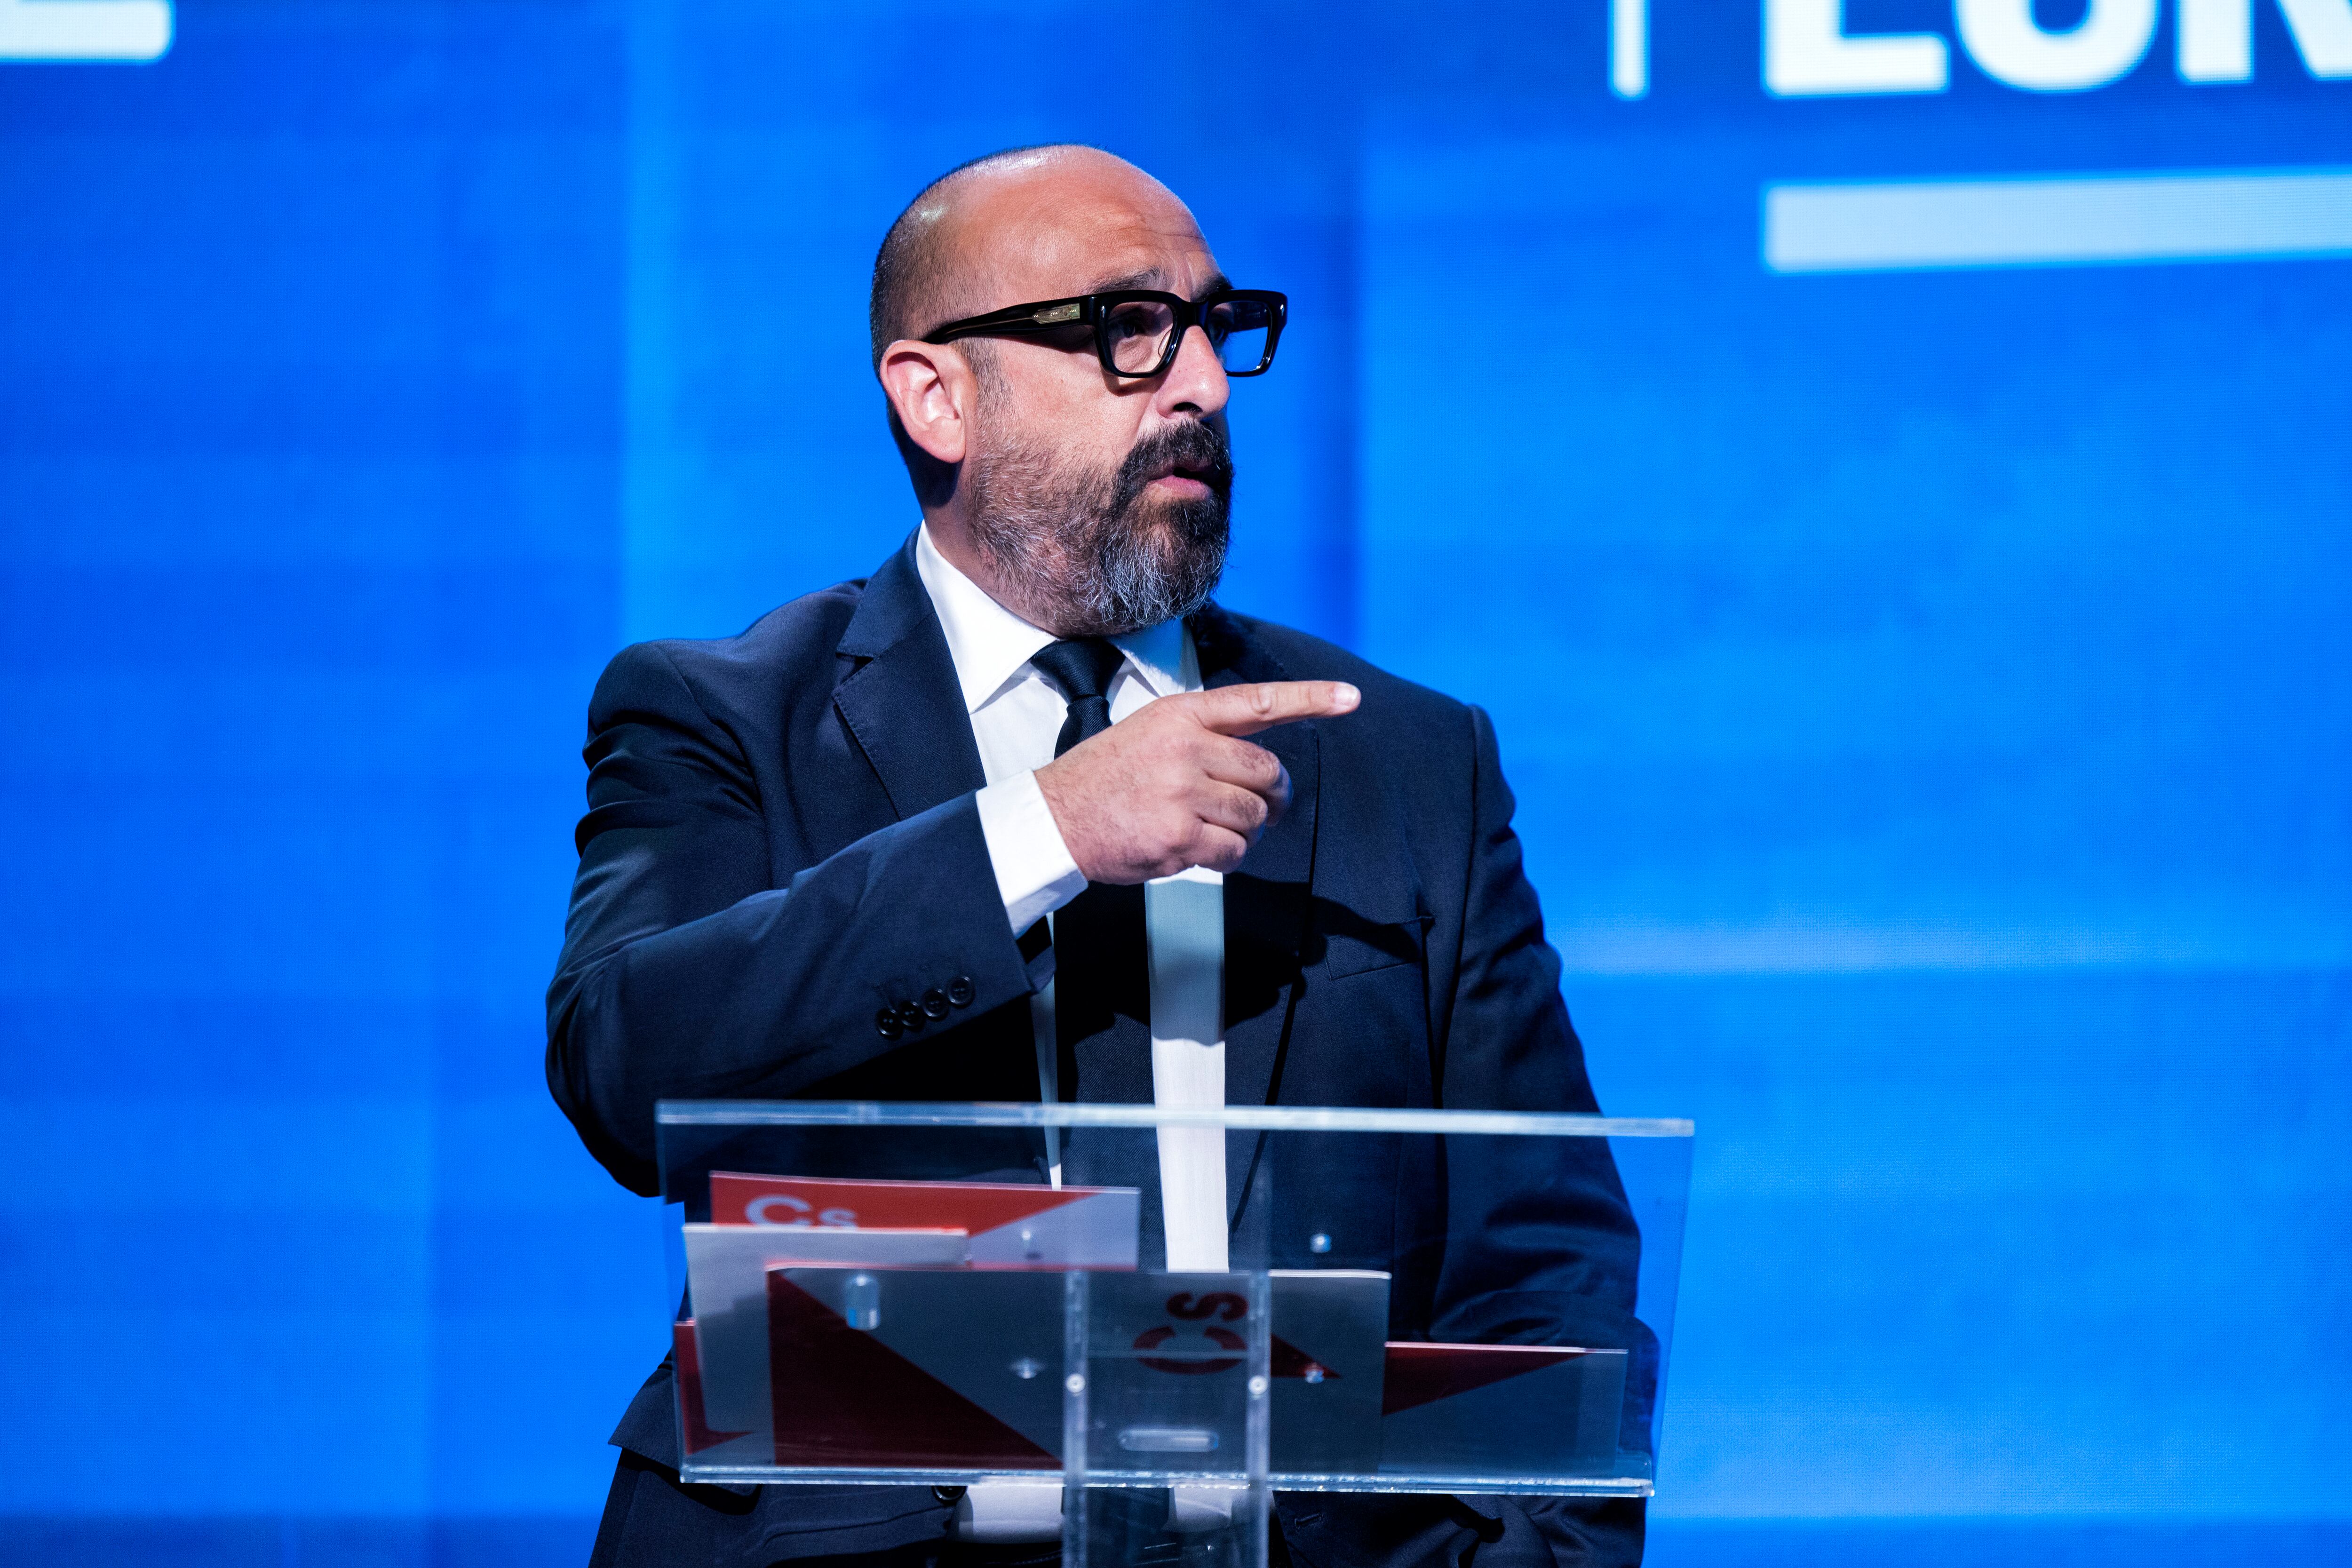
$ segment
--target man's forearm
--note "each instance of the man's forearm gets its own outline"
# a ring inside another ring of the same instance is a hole
[[[1012,932],[973,798],[967,795],[863,838],[795,877],[787,888],[756,893],[714,913],[628,941],[560,973],[551,1002],[550,1087],[593,1151],[625,1184],[643,1192],[655,1188],[653,1105],[661,1098],[786,1097],[895,1049],[907,1036],[950,1027],[1028,994],[1039,981]],[[880,1017],[886,1007],[898,1016],[891,1028]]]

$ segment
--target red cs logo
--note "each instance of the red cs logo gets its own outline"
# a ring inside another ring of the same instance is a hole
[[[745,1206],[746,1222],[755,1226],[804,1228],[811,1227],[813,1205],[801,1198],[786,1194],[769,1194],[756,1198]],[[857,1217],[855,1211],[843,1208],[830,1208],[815,1213],[814,1225],[826,1228],[857,1228]]]
[[[1167,1300],[1166,1310],[1171,1318],[1196,1322],[1213,1318],[1228,1322],[1245,1317],[1248,1310],[1245,1299],[1235,1292],[1213,1292],[1196,1299],[1191,1292],[1181,1292]],[[1185,1375],[1214,1374],[1241,1365],[1239,1355],[1202,1360],[1178,1360],[1162,1357],[1140,1357],[1140,1364],[1162,1372]],[[1209,1322],[1199,1331],[1201,1336],[1221,1349],[1244,1351],[1247,1342],[1238,1332]],[[1135,1350],[1160,1349],[1181,1332],[1175,1326],[1160,1326],[1146,1330],[1134,1342]]]

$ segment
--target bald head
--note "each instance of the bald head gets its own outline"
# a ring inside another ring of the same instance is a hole
[[[1071,279],[1062,292],[1086,292],[1097,280],[1086,275],[1087,260],[1103,254],[1103,241],[1137,234],[1198,238],[1198,227],[1183,204],[1150,174],[1111,153],[1080,144],[1053,144],[1004,150],[964,163],[930,183],[901,213],[887,232],[876,259],[869,302],[870,347],[877,366],[891,342],[921,337],[946,322],[1034,297],[995,297],[1006,287],[1035,278]]]

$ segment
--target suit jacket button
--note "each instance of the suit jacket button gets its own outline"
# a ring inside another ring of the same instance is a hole
[[[935,987],[925,992],[920,999],[921,1011],[930,1019],[934,1021],[945,1018],[950,1011],[950,1002],[946,993]]]
[[[961,1008],[971,1005],[976,998],[976,986],[969,975],[958,975],[949,983],[946,991],[947,999],[953,1006]]]
[[[877,1032],[884,1038],[893,1040],[899,1039],[905,1031],[899,1020],[898,1010],[893,1006],[884,1006],[876,1015],[875,1022]]]
[[[905,1032],[913,1033],[921,1030],[929,1021],[923,1008],[917,1002],[908,1001],[898,1005],[896,1011],[898,1019]]]

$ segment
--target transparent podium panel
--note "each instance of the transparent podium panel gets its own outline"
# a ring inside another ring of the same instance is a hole
[[[1693,1138],[1689,1121],[1481,1112],[1062,1105],[664,1102],[657,1113],[673,1282],[685,1312],[672,1327],[682,1477],[710,1484],[929,1485],[955,1505],[949,1529],[976,1542],[1062,1542],[1066,1562],[1263,1564],[1275,1491],[1648,1495],[1653,1491]]]

